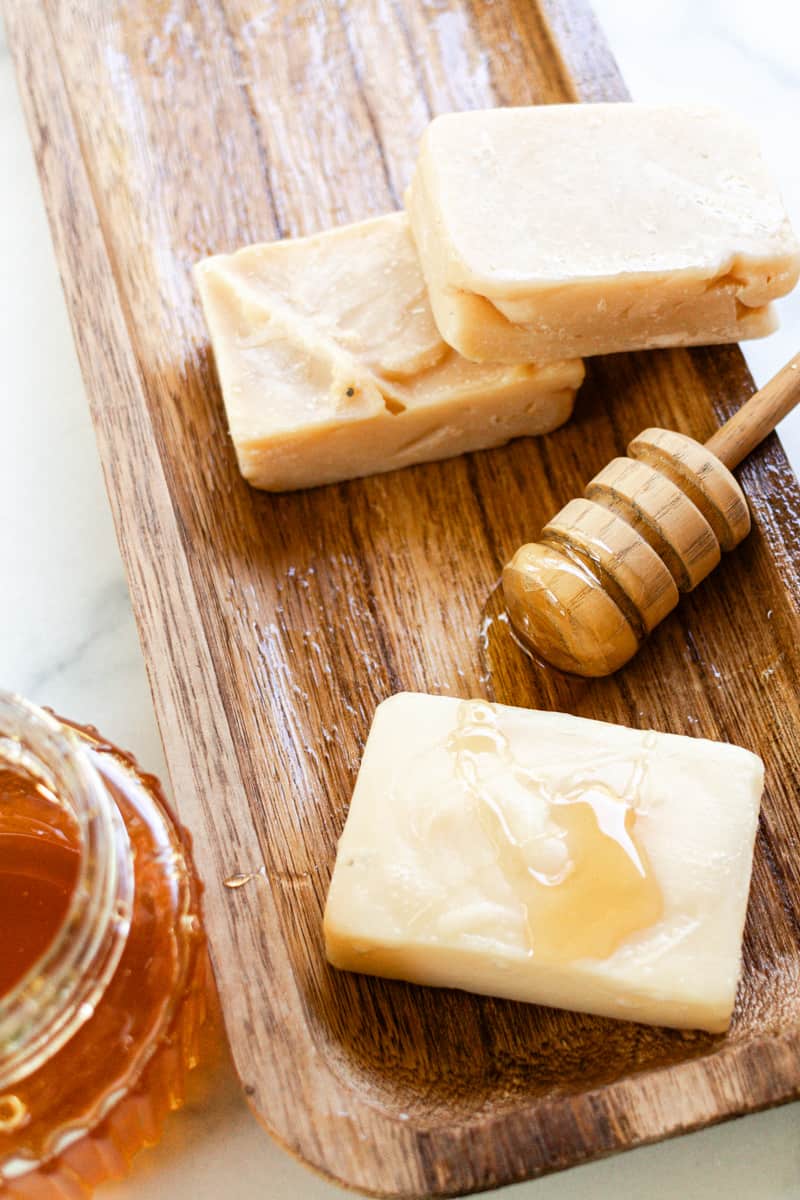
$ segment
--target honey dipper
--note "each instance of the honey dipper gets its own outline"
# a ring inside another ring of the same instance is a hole
[[[799,353],[703,445],[683,434],[657,428],[646,429],[627,446],[627,457],[614,458],[586,487],[583,498],[570,501],[543,529],[539,541],[522,546],[504,569],[503,586],[507,609],[516,631],[535,654],[560,669],[585,676],[602,676],[617,670],[633,656],[648,633],[676,606],[681,591],[691,591],[715,568],[723,551],[732,550],[750,531],[750,515],[745,496],[731,472],[800,400],[800,357]]]

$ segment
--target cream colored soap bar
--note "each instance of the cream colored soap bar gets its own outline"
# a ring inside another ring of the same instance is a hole
[[[740,951],[763,776],[761,759],[740,747],[680,736],[644,732],[565,715],[427,695],[398,694],[379,706],[370,732],[335,865],[324,919],[329,962],[340,968],[656,1024],[721,1031],[729,1025],[740,968]]]
[[[776,325],[769,302],[792,289],[800,272],[800,250],[751,128],[732,115],[710,108],[666,108],[624,103],[545,106],[448,114],[433,121],[425,133],[407,204],[438,327],[446,341],[471,360],[538,361],[646,348],[728,342],[768,334]]]
[[[444,344],[434,323],[405,213],[397,213],[306,238],[258,245],[200,262],[196,275],[211,336],[228,419],[242,474],[256,487],[277,491],[314,486],[498,445],[516,436],[548,432],[569,418],[584,368],[579,359],[547,366],[472,364]]]

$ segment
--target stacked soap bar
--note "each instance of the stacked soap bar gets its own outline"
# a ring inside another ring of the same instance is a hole
[[[196,275],[211,335],[229,423],[242,473],[254,486],[270,490],[296,489],[352,478],[497,445],[517,436],[549,432],[568,418],[584,372],[580,359],[543,364],[471,364],[444,342],[434,322],[406,216],[399,212],[310,237],[257,245],[200,262]]]
[[[326,950],[331,963],[340,968],[639,1021],[720,1032],[728,1027],[735,998],[763,775],[761,759],[740,747],[680,736],[634,730],[557,713],[533,711],[439,696],[398,694],[379,706],[370,732],[334,868],[325,915]]]
[[[546,106],[449,114],[432,121],[424,136],[407,204],[438,327],[446,341],[470,359],[513,362],[525,357],[538,361],[658,347],[719,343],[762,336],[776,328],[769,302],[791,290],[800,274],[800,250],[751,128],[732,115],[710,108],[670,108],[628,104]]]
[[[716,110],[598,104],[491,110],[441,116],[427,128],[407,201],[408,216],[398,213],[309,237],[249,247],[199,263],[197,275],[240,469],[253,485],[273,491],[313,486],[493,446],[518,435],[548,432],[567,418],[583,374],[580,357],[624,350],[732,341],[767,334],[775,327],[770,301],[791,289],[800,273],[800,251],[751,131],[738,120]]]

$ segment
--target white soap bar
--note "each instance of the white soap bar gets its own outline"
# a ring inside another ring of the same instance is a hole
[[[277,491],[314,486],[495,446],[520,435],[547,433],[569,417],[584,368],[579,359],[547,366],[472,364],[445,345],[433,321],[424,282],[404,213],[396,213],[306,238],[251,246],[231,255],[214,256],[197,265],[196,276],[210,332],[228,419],[242,474],[256,487]]]
[[[761,759],[738,746],[673,735],[640,731],[566,715],[428,695],[399,694],[379,705],[368,739],[345,828],[340,841],[325,913],[326,950],[331,963],[340,968],[656,1024],[721,1032],[728,1027],[735,997],[763,775]]]
[[[793,288],[800,271],[800,249],[750,126],[717,109],[626,104],[574,104],[455,113],[436,118],[426,130],[407,204],[438,327],[446,341],[472,360],[533,361],[647,348],[725,342],[766,335],[776,327],[769,302]]]

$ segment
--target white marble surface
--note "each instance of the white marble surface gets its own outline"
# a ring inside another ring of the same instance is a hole
[[[164,775],[163,759],[33,165],[17,99],[8,51],[0,44],[0,168],[5,182],[0,196],[0,342],[6,374],[3,403],[4,436],[0,440],[0,511],[4,511],[0,597],[0,682],[80,719],[97,720],[109,735],[134,750],[146,766]],[[796,225],[800,229],[800,4],[795,0],[596,0],[596,6],[635,99],[719,102],[744,112],[757,124]],[[791,1106],[514,1188],[517,1200],[576,1200],[580,1197],[709,1200],[720,1193],[762,1200],[800,1196],[800,1107]],[[172,1121],[162,1146],[140,1157],[133,1179],[102,1191],[109,1200],[154,1200],[165,1195],[195,1200],[251,1200],[264,1196],[324,1200],[342,1194],[305,1171],[275,1147],[247,1112],[223,1051],[195,1082],[189,1107]],[[757,381],[762,382],[799,348],[800,290],[782,305],[783,328],[777,335],[745,349]],[[796,468],[800,468],[800,412],[783,424],[783,437]]]

